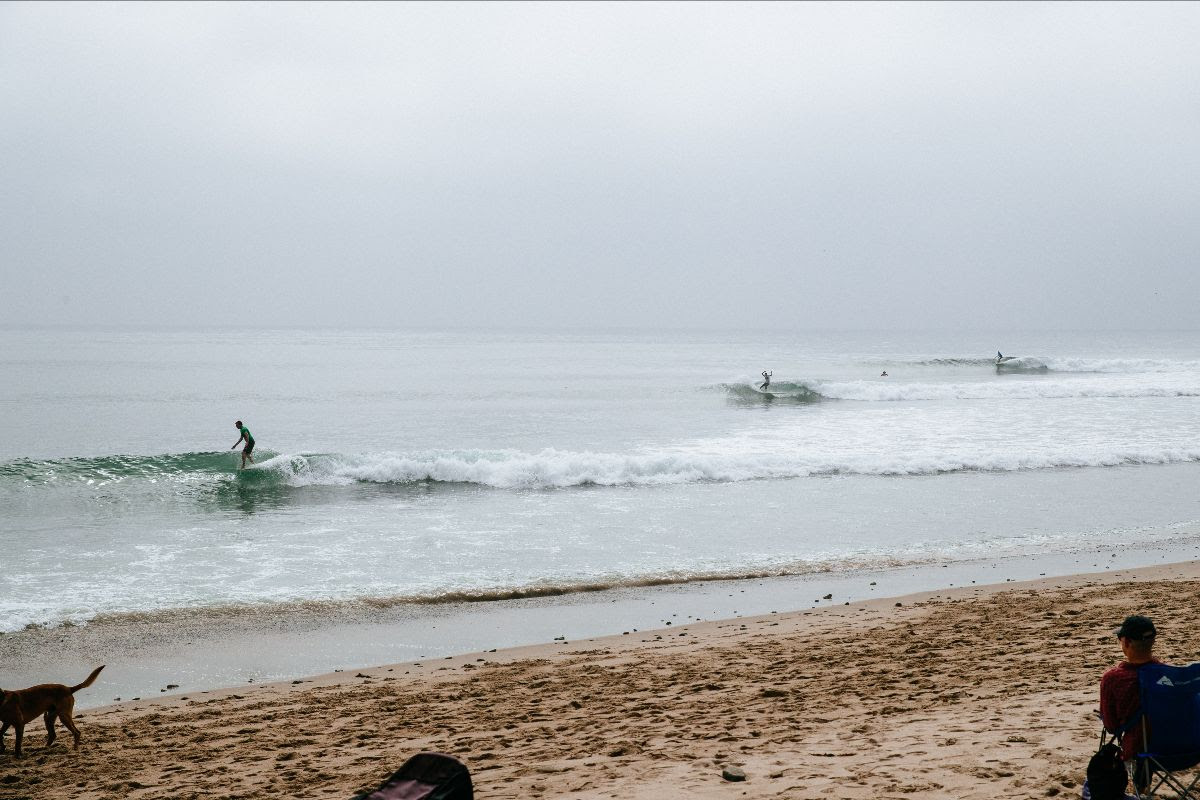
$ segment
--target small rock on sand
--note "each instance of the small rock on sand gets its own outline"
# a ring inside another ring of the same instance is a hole
[[[746,778],[746,773],[739,767],[730,765],[723,767],[722,776],[726,781],[744,781]]]

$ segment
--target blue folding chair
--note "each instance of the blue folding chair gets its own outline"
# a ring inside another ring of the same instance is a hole
[[[1200,764],[1200,662],[1182,666],[1173,666],[1162,664],[1146,664],[1138,670],[1141,709],[1142,749],[1138,754],[1149,774],[1146,790],[1139,790],[1135,780],[1135,790],[1139,798],[1165,797],[1169,788],[1177,797],[1198,800],[1195,791],[1200,780],[1200,771],[1189,779],[1186,771]]]

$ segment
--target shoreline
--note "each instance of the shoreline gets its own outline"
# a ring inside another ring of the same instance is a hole
[[[81,694],[76,708],[94,708],[123,700],[210,691],[233,686],[245,687],[363,668],[369,665],[437,661],[467,653],[535,646],[560,639],[571,642],[711,620],[733,620],[776,612],[799,612],[874,599],[947,591],[963,586],[1014,585],[1020,581],[1110,571],[1114,563],[1136,559],[1137,567],[1182,563],[1196,557],[1200,545],[1190,537],[1181,541],[1142,547],[1133,555],[1114,545],[1057,553],[868,570],[661,585],[479,603],[419,604],[279,616],[255,612],[213,620],[207,614],[173,615],[165,619],[38,629],[0,635],[0,687],[26,686],[47,681],[73,682],[101,663],[107,665],[101,691]],[[54,664],[54,675],[46,675],[46,664]]]
[[[573,639],[547,640],[532,643],[382,664],[352,666],[325,672],[267,681],[247,686],[228,686],[87,706],[76,703],[77,707],[91,713],[105,713],[118,710],[147,710],[162,704],[171,705],[202,697],[210,699],[263,689],[280,689],[298,685],[333,686],[346,684],[348,673],[362,673],[374,677],[399,669],[404,674],[420,674],[427,679],[448,668],[458,668],[481,659],[489,663],[504,664],[562,654],[584,646],[635,649],[641,645],[668,641],[667,636],[682,634],[703,637],[733,625],[769,625],[786,620],[795,626],[802,621],[814,622],[844,618],[859,613],[889,614],[893,611],[936,602],[956,602],[982,599],[1009,592],[1036,592],[1154,582],[1200,580],[1200,559],[1182,562],[1099,572],[1087,572],[997,583],[927,589],[903,594],[781,612],[777,611],[727,618],[666,623],[665,627]],[[1118,647],[1114,660],[1121,658]],[[1112,626],[1114,630],[1120,622],[1119,618]]]
[[[1200,649],[1200,623],[1190,611],[1200,590],[1200,560],[1154,566],[941,589],[796,611],[662,626],[658,629],[395,663],[250,686],[235,686],[90,708],[77,714],[85,740],[77,755],[62,745],[42,750],[43,733],[31,729],[23,761],[2,755],[15,797],[48,798],[68,790],[81,798],[348,796],[377,784],[409,756],[422,749],[444,750],[466,760],[481,796],[652,797],[689,796],[900,797],[915,793],[946,798],[1039,797],[1077,793],[1099,729],[1093,718],[1099,675],[1120,657],[1110,631],[1126,613],[1148,612],[1163,629],[1160,656],[1169,661],[1191,661]],[[750,778],[735,786],[720,779],[723,764],[740,764]],[[72,770],[46,769],[67,762]]]

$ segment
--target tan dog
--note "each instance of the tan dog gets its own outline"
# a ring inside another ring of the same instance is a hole
[[[73,687],[57,684],[43,684],[21,690],[11,691],[0,690],[0,753],[5,750],[4,735],[11,725],[15,730],[15,757],[19,758],[22,753],[22,742],[25,725],[43,715],[48,734],[46,745],[50,746],[56,738],[54,726],[57,717],[72,733],[74,738],[74,749],[78,749],[81,736],[73,721],[74,693],[91,685],[104,667],[103,665],[94,670],[85,681]]]

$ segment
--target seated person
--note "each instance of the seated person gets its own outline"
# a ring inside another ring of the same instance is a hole
[[[1111,733],[1119,732],[1140,709],[1138,670],[1142,665],[1161,662],[1151,654],[1157,632],[1153,623],[1148,617],[1138,615],[1127,616],[1116,633],[1125,659],[1104,673],[1100,683],[1100,711],[1105,729]],[[1129,767],[1142,746],[1142,727],[1138,720],[1124,733],[1121,743],[1122,757]],[[1143,789],[1148,777],[1139,770],[1135,775],[1135,783]]]

